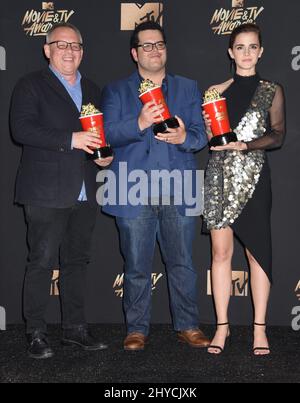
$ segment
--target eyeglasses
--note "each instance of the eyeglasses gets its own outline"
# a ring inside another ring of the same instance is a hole
[[[71,50],[75,51],[79,51],[82,49],[83,45],[83,44],[75,42],[71,42],[61,41],[55,41],[48,43],[48,45],[55,44],[56,44],[57,48],[63,50],[67,49],[68,47],[69,45],[71,49]]]
[[[141,45],[137,45],[137,47],[142,47],[145,52],[151,52],[154,48],[154,47],[158,50],[164,50],[166,47],[166,43],[163,41],[159,41],[155,43],[145,43]]]

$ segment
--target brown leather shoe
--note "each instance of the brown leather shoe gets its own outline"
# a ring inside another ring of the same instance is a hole
[[[209,346],[210,345],[210,341],[204,334],[200,329],[191,329],[193,330],[188,330],[179,332],[178,335],[180,341],[188,344],[192,347],[199,348],[205,348]]]
[[[141,333],[135,332],[128,334],[124,341],[124,349],[130,351],[137,351],[144,350],[145,345],[147,340],[146,336]]]

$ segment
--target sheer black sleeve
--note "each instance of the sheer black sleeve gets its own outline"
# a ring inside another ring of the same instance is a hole
[[[284,93],[282,87],[278,84],[276,90],[274,97],[272,105],[269,111],[270,125],[270,130],[265,134],[259,138],[251,141],[247,143],[248,150],[271,149],[281,147],[284,139],[285,133],[285,106]]]

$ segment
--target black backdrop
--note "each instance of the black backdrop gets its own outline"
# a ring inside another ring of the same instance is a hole
[[[289,325],[292,319],[291,312],[297,301],[297,285],[300,278],[298,262],[300,190],[298,188],[300,164],[300,118],[298,97],[300,88],[300,31],[300,4],[298,0],[283,1],[279,0],[245,0],[241,8],[236,8],[231,0],[169,0],[161,2],[163,23],[168,37],[169,71],[196,79],[202,91],[210,85],[223,81],[229,77],[229,63],[226,55],[228,35],[212,30],[222,22],[211,21],[216,11],[236,23],[246,20],[258,14],[256,22],[262,27],[265,51],[258,70],[262,77],[278,81],[284,86],[287,100],[287,137],[282,150],[269,153],[273,186],[273,212],[272,216],[273,236],[274,281],[269,312],[269,323],[276,325]],[[150,6],[141,1],[139,6],[128,1],[110,0],[70,0],[47,3],[32,0],[20,1],[11,0],[1,3],[0,24],[0,204],[0,305],[6,309],[8,323],[18,323],[22,321],[21,299],[23,278],[27,252],[26,243],[26,230],[22,208],[13,204],[14,182],[22,148],[14,144],[10,137],[8,122],[10,96],[17,79],[28,72],[42,68],[46,63],[41,52],[45,37],[25,30],[32,27],[33,21],[29,17],[46,16],[44,8],[49,8],[46,21],[37,28],[47,30],[54,18],[68,15],[61,10],[74,11],[68,20],[79,27],[83,34],[85,45],[84,61],[79,69],[102,87],[105,83],[129,75],[134,68],[130,59],[128,46],[130,31],[121,30],[121,22],[136,21],[146,16],[148,8],[155,9],[157,2],[149,1]],[[115,280],[122,272],[122,259],[118,246],[118,235],[112,218],[102,215],[99,208],[93,246],[93,259],[89,269],[87,287],[87,315],[90,322],[117,323],[123,321],[120,291],[120,282],[114,286]],[[233,285],[235,295],[232,299],[230,313],[232,323],[246,324],[251,322],[251,299],[244,281],[247,277],[247,266],[242,247],[237,242],[233,263],[234,272]],[[214,314],[211,296],[207,295],[207,282],[210,263],[210,245],[209,238],[200,234],[201,222],[199,217],[197,237],[195,241],[195,265],[199,273],[199,303],[202,322],[214,323]],[[157,323],[170,323],[166,282],[164,269],[157,250],[153,267],[154,281],[152,320]],[[56,322],[60,314],[57,296],[52,296],[47,319]],[[199,168],[204,169],[207,158],[207,149],[198,154]],[[138,13],[137,17],[133,15],[134,10]]]

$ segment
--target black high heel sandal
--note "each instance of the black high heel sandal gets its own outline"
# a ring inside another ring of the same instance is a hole
[[[269,347],[255,347],[257,348],[253,348],[253,352],[255,356],[263,356],[268,355],[272,352],[271,351]],[[256,351],[262,351],[264,350],[270,352],[267,354],[255,354]],[[254,322],[254,326],[266,326],[265,322],[264,324],[262,324],[258,323]]]
[[[207,350],[208,353],[214,355],[219,355],[223,353],[227,344],[228,344],[230,340],[230,335],[229,328],[228,326],[228,332],[225,341],[224,346],[223,348],[217,345],[210,345],[208,348],[208,349],[213,348],[211,349],[216,349],[220,351],[220,353],[216,353],[210,352]],[[229,322],[225,322],[227,323],[223,323],[217,324],[217,328],[219,326],[223,326],[227,325],[229,326]]]

